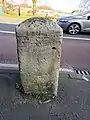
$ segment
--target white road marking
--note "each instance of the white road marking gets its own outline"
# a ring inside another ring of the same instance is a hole
[[[0,30],[0,33],[11,34],[15,34],[15,32],[9,31],[4,31]]]
[[[83,70],[82,73],[83,74],[85,74]]]
[[[81,73],[78,69],[78,74],[82,74]]]
[[[77,40],[90,41],[90,38],[86,38],[78,37],[66,37],[64,36],[61,38],[66,39],[70,39]],[[9,31],[4,31],[0,30],[0,33],[9,34],[15,34],[15,32]]]
[[[88,71],[85,71],[87,75],[89,75]]]
[[[8,64],[0,63],[0,69],[18,69],[18,64]]]
[[[71,69],[63,68],[60,68],[59,71],[64,72],[75,72]]]
[[[78,37],[63,37],[63,39],[67,39],[80,40],[85,40],[90,41],[90,38],[86,38]]]
[[[84,76],[82,76],[83,80],[88,81],[86,82],[90,81],[89,79]]]
[[[19,23],[20,22],[16,23],[11,23],[4,21],[6,22],[0,22],[0,24],[5,24],[14,25],[18,25]]]
[[[0,63],[0,69],[18,69],[18,64],[12,64]],[[74,72],[72,69],[60,68],[59,71],[68,72]]]
[[[7,70],[5,69],[12,70],[18,70],[18,64],[8,64],[0,63],[0,69]],[[75,72],[71,69],[61,68],[60,67],[59,72],[69,72],[73,73]],[[82,76],[82,79],[88,82],[90,81],[89,79],[84,76]],[[48,101],[47,100],[47,102],[48,102]]]

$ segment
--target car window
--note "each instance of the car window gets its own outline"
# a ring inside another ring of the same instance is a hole
[[[75,15],[77,16],[86,16],[90,15],[90,11],[84,11],[86,12],[82,12],[78,14]]]
[[[87,13],[83,16],[90,16],[90,13]]]

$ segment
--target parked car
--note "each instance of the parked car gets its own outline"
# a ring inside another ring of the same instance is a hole
[[[61,17],[58,19],[57,20],[57,24],[62,27],[62,29],[70,34],[74,35],[79,33],[82,32],[90,32],[90,9],[89,11],[83,12],[76,15],[66,16]]]

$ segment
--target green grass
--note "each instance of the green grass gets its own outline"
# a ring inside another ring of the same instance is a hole
[[[8,17],[14,18],[18,18],[25,19],[32,17],[32,15],[28,14],[21,14],[20,17],[17,13],[15,14],[10,13],[12,14],[5,14],[7,13],[3,14]]]
[[[20,16],[16,13],[17,14],[13,13],[9,14],[4,13],[4,15],[8,17],[13,18],[26,19],[33,17],[33,15],[31,14],[21,14]],[[54,21],[56,21],[57,18],[53,17],[47,17]],[[36,17],[42,17],[42,16],[36,15]],[[44,17],[45,16],[43,16],[43,17]]]

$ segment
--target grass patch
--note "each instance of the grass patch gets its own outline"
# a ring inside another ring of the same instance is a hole
[[[5,16],[12,18],[27,19],[33,17],[33,15],[31,14],[21,14],[20,17],[17,13],[13,13],[9,14],[4,13],[4,17]],[[55,17],[49,17],[51,16],[47,17],[48,18],[49,18],[54,21],[56,21],[57,18]],[[45,16],[36,15],[36,17],[45,17]]]
[[[21,14],[20,17],[17,13],[15,14],[16,13],[6,14],[5,12],[4,16],[5,16],[13,18],[17,18],[26,19],[32,17],[32,15],[28,14]]]

